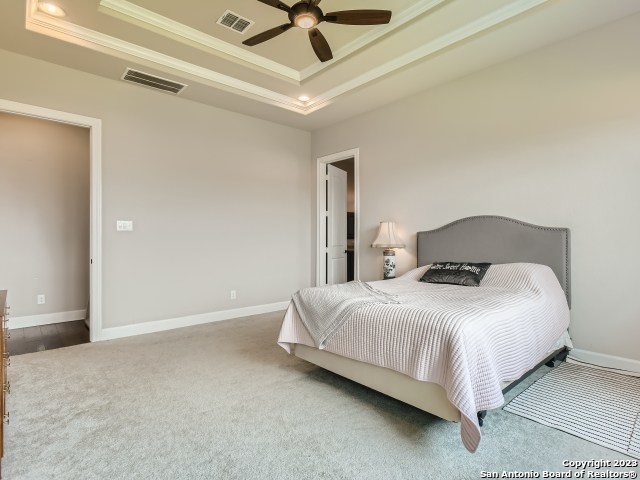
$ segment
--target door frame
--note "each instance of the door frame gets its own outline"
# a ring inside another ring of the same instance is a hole
[[[99,119],[22,103],[5,100],[0,98],[0,111],[13,114],[33,117],[56,122],[69,124],[89,129],[90,135],[90,290],[90,341],[94,342],[101,339],[102,329],[102,155],[102,121]]]
[[[321,208],[326,202],[326,191],[325,187],[326,171],[325,167],[327,164],[352,158],[354,159],[354,195],[356,215],[355,214],[354,235],[355,239],[354,244],[354,280],[359,280],[359,261],[360,219],[359,178],[359,148],[351,149],[320,157],[317,158],[317,164],[316,187],[317,192],[316,209],[316,286],[324,285],[321,274],[324,270],[322,260],[323,258],[321,233],[323,231],[322,224],[324,210]]]

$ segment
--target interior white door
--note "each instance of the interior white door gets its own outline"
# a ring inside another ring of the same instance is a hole
[[[329,164],[327,172],[327,205],[326,253],[327,284],[345,283],[347,279],[347,258],[346,254],[347,248],[347,172]]]

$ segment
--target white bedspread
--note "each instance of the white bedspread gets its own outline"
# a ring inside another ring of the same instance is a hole
[[[550,267],[534,264],[519,263],[491,266],[478,288],[418,282],[429,266],[417,268],[394,280],[370,282],[375,288],[398,296],[399,304],[384,304],[368,305],[356,311],[326,344],[326,350],[339,355],[395,370],[419,380],[437,383],[445,389],[448,399],[461,413],[461,435],[464,446],[473,453],[482,438],[476,412],[500,407],[504,402],[500,382],[514,381],[540,361],[569,326],[569,310],[564,292]],[[295,307],[291,303],[285,315],[278,342],[289,353],[294,343],[316,346],[300,320]]]

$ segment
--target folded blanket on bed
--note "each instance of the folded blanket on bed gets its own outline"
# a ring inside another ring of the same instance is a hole
[[[399,303],[396,296],[376,289],[367,283],[356,281],[344,284],[332,285],[320,287],[305,288],[295,293],[292,298],[301,320],[319,349],[324,349],[327,342],[352,315],[357,309],[374,304],[380,304]]]

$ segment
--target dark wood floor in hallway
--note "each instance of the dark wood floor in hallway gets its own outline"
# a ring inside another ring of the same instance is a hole
[[[31,327],[13,329],[9,329],[10,336],[7,341],[8,351],[10,355],[18,355],[70,346],[89,342],[89,331],[83,320],[75,321]]]

